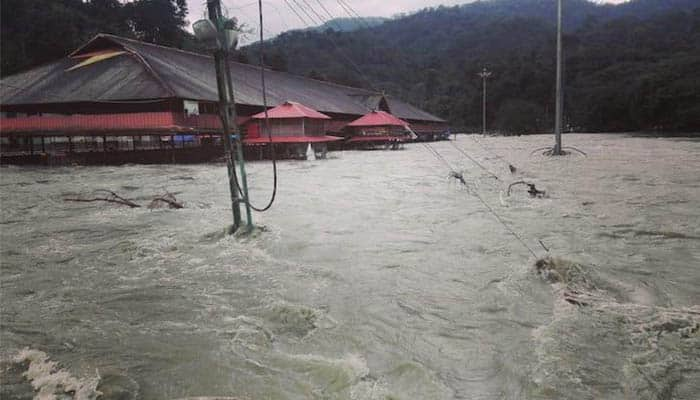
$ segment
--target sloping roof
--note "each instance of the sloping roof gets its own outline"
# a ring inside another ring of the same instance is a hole
[[[66,58],[22,73],[4,78],[0,82],[0,102],[9,105],[109,101],[138,101],[169,98],[179,98],[206,101],[218,101],[214,63],[209,56],[105,34],[100,34]],[[324,113],[363,115],[377,102],[375,92],[311,79],[282,72],[266,70],[268,101],[272,104],[280,104],[285,101],[292,100]],[[237,104],[259,106],[263,104],[259,67],[250,65],[230,62]],[[439,118],[391,97],[387,101],[392,112],[401,118],[413,120],[445,122]],[[121,49],[127,53],[70,71],[66,70],[84,61],[85,55],[107,49]]]
[[[173,97],[173,94],[151,77],[146,69],[132,56],[126,54],[72,71],[66,70],[83,61],[67,58],[0,80],[0,101],[4,104],[34,104],[80,102],[90,102],[152,99]]]
[[[410,124],[386,112],[382,111],[373,111],[352,122],[347,126],[352,127],[361,127],[384,126],[397,126],[404,127]]]
[[[307,118],[314,119],[332,119],[328,116],[296,102],[288,101],[267,111],[267,117],[271,119]],[[253,119],[265,119],[266,117],[265,111],[252,116]]]

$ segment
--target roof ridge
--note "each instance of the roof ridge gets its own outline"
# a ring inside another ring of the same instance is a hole
[[[110,38],[118,40],[122,40],[148,46],[161,48],[164,49],[188,54],[208,58],[213,58],[213,56],[206,54],[200,53],[193,51],[181,49],[176,47],[161,45],[154,43],[131,38],[116,35],[107,33],[101,33],[96,36]]]
[[[173,96],[176,96],[176,91],[161,77],[144,57],[139,52],[123,43],[117,43],[126,49],[128,52],[135,56],[138,62],[142,64],[148,73],[168,92]],[[99,34],[88,43],[92,42],[98,38],[103,37],[113,40],[118,39],[124,39],[127,41],[138,41],[120,37],[115,35],[107,34]],[[83,48],[88,45],[86,44]]]
[[[211,59],[213,56],[206,54],[182,49],[170,46],[166,46],[131,38],[105,33],[101,33],[96,36],[112,38],[118,40],[122,40],[139,44],[187,54]],[[383,94],[364,88],[356,87],[318,79],[311,78],[303,75],[296,74],[286,71],[277,71],[269,68],[265,68],[268,72],[292,75],[293,76],[331,86],[364,91],[363,95],[376,95],[380,96]],[[249,64],[231,60],[229,58],[228,62],[250,68],[259,69],[260,65]]]
[[[122,40],[148,46],[160,48],[166,50],[212,59],[213,56],[206,54],[182,49],[170,46],[166,46],[140,40],[107,33],[100,33],[95,37],[106,37],[118,40]],[[376,92],[369,89],[346,85],[328,81],[313,78],[285,71],[277,71],[269,68],[265,68],[268,72],[292,75],[299,78],[316,82],[326,85],[356,90],[364,91],[363,95],[373,95],[382,96],[382,93]],[[231,60],[229,58],[229,63],[237,64],[248,68],[259,69],[260,65],[249,64]],[[349,96],[353,96],[351,93]]]

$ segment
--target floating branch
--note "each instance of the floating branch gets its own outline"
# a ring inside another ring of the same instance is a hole
[[[511,193],[511,189],[515,186],[520,185],[524,185],[528,186],[528,192],[532,198],[537,197],[541,198],[545,196],[546,192],[537,189],[535,184],[534,184],[524,181],[521,180],[510,184],[508,188],[507,194],[509,197]]]
[[[63,201],[72,202],[96,202],[100,201],[105,202],[114,203],[127,206],[131,208],[137,208],[142,207],[138,204],[137,204],[130,200],[120,196],[113,191],[105,190],[97,190],[96,193],[104,193],[110,195],[106,197],[80,198],[67,198]]]
[[[185,207],[182,203],[178,202],[174,194],[166,192],[166,194],[159,196],[155,197],[151,202],[148,207],[149,209],[160,208],[163,203],[172,209],[181,209]]]
[[[131,208],[139,208],[143,206],[135,203],[131,200],[125,198],[110,190],[100,190],[96,190],[95,193],[104,193],[104,196],[88,198],[64,198],[64,201],[69,202],[80,202],[84,203],[101,202],[113,203],[127,206]],[[179,202],[173,193],[167,192],[165,194],[154,197],[148,207],[150,209],[165,207],[173,209],[180,209],[184,208],[183,203]]]

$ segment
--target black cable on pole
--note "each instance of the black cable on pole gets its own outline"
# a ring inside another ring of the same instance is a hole
[[[278,188],[278,175],[276,154],[269,123],[268,106],[266,88],[266,79],[264,63],[264,51],[263,22],[262,0],[258,0],[259,12],[260,34],[260,38],[259,53],[262,91],[264,114],[264,127],[268,134],[270,150],[273,166],[273,190],[270,201],[268,203],[264,208],[258,208],[249,203],[252,209],[258,212],[264,212],[269,210],[275,202]]]
[[[269,135],[269,141],[271,148],[271,154],[273,161],[273,191],[269,203],[263,208],[258,208],[253,205],[248,197],[242,191],[235,168],[233,168],[231,179],[235,181],[237,187],[242,200],[252,209],[257,212],[264,212],[269,210],[275,202],[278,184],[278,179],[276,158],[269,125],[265,78],[265,71],[263,63],[264,54],[262,48],[264,41],[262,7],[262,0],[259,0],[260,34],[260,43],[261,47],[260,54],[260,62],[262,85],[262,90],[265,119],[265,125]],[[226,75],[229,99],[233,98],[232,80],[230,66],[230,61],[227,56],[224,62]],[[238,140],[242,141],[242,135],[238,132],[239,136]],[[229,106],[235,107],[235,103]]]

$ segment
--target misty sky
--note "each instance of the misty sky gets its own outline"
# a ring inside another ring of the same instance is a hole
[[[308,27],[292,10],[290,6],[294,7],[308,25],[319,25],[317,16],[308,9],[310,5],[322,18],[329,19],[328,14],[320,7],[319,2],[323,4],[329,13],[335,17],[348,17],[348,12],[341,6],[342,2],[349,5],[361,16],[377,16],[390,17],[400,13],[409,13],[423,8],[444,5],[450,6],[470,2],[466,0],[328,0],[263,0],[263,6],[265,13],[265,37],[271,37],[283,31],[287,30]],[[257,36],[257,0],[222,0],[222,4],[228,9],[229,15],[235,16],[255,32],[247,38],[244,42],[254,41]],[[188,0],[190,12],[189,18],[192,22],[202,18],[206,0]],[[306,8],[306,11],[317,21],[312,24],[309,17],[299,9],[296,3]],[[626,0],[600,0],[597,2],[619,3]]]

